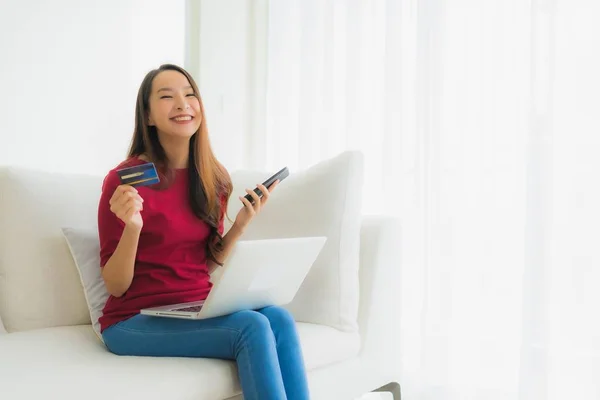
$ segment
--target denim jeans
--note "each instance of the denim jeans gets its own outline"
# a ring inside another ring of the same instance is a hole
[[[105,344],[111,352],[120,355],[166,357],[197,357],[236,360],[240,382],[245,400],[262,400],[309,399],[309,395],[304,362],[295,323],[288,311],[280,307],[268,307],[255,311],[241,311],[225,316],[202,320],[187,320],[138,315],[113,325],[105,329],[102,334]]]

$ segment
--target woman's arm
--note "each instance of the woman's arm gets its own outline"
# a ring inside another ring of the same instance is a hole
[[[120,240],[114,252],[108,261],[102,269],[102,275],[108,292],[115,297],[121,297],[129,288],[132,282],[134,274],[134,268],[141,227],[129,225],[124,229]]]
[[[133,280],[136,254],[143,222],[140,212],[143,208],[143,200],[135,188],[125,185],[119,185],[119,179],[115,172],[111,172],[107,177],[104,184],[99,204],[98,219],[98,230],[100,242],[100,252],[102,275],[107,290],[113,297],[120,297],[128,290]]]
[[[253,198],[253,204],[245,198],[240,196],[239,199],[244,205],[237,215],[234,223],[229,231],[223,238],[223,249],[214,256],[223,265],[237,241],[242,235],[248,225],[255,216],[260,212],[262,207],[266,204],[272,191],[278,186],[280,180],[278,180],[267,189],[264,185],[257,185],[263,194],[261,198],[252,190],[246,188],[246,192]],[[210,274],[220,265],[210,259],[207,266]]]
[[[236,224],[235,223],[223,238],[223,246],[220,252],[216,253],[215,257],[222,265],[225,262],[238,239],[242,236],[243,232],[243,228]],[[220,265],[209,259],[208,266],[209,274],[216,270]]]

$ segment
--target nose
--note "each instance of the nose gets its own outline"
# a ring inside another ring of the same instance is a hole
[[[178,110],[182,110],[190,108],[190,106],[187,101],[187,99],[183,96],[178,96],[179,100],[176,106],[176,107]]]

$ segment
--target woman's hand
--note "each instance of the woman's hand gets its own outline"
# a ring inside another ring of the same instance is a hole
[[[240,195],[239,199],[245,205],[239,212],[236,217],[234,224],[239,230],[244,231],[253,218],[257,215],[268,201],[270,195],[280,182],[276,181],[268,190],[263,184],[258,184],[257,186],[263,194],[262,198],[257,195],[253,190],[246,189],[246,192],[253,198],[254,202],[253,204],[244,197]]]
[[[140,213],[143,209],[143,200],[134,187],[127,185],[120,185],[115,190],[109,202],[111,211],[129,227],[141,229],[143,225],[143,221]]]
[[[252,190],[246,188],[246,192],[253,198],[254,203],[252,203],[244,197],[240,196],[239,199],[244,205],[237,215],[231,228],[223,238],[222,247],[217,257],[220,263],[216,263],[210,260],[209,267],[211,273],[216,269],[218,264],[225,263],[230,253],[238,239],[242,236],[246,228],[251,221],[261,210],[268,201],[270,195],[280,182],[277,181],[267,189],[262,183],[256,186],[263,194],[262,199]]]

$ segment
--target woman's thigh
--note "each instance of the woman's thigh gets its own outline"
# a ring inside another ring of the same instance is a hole
[[[199,357],[229,359],[235,359],[237,347],[243,339],[253,332],[260,332],[270,333],[270,325],[268,319],[263,315],[254,311],[241,311],[230,315],[202,320],[189,320],[138,315],[107,328],[102,334],[105,344],[111,352],[121,355],[181,357]]]

